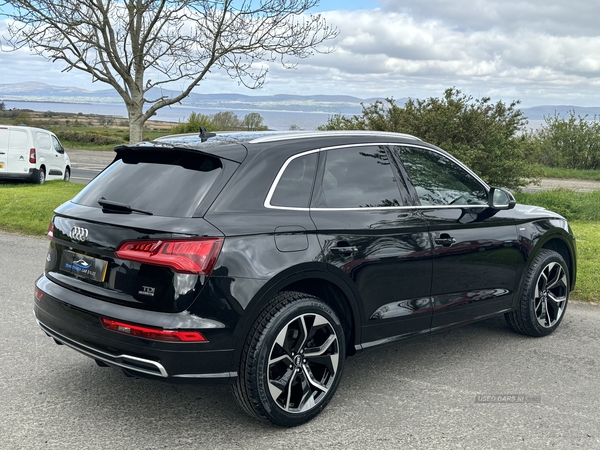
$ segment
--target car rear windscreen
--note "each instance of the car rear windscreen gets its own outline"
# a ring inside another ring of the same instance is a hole
[[[178,217],[192,217],[212,187],[223,173],[223,163],[219,158],[199,153],[198,152],[176,151],[130,151],[125,153],[101,173],[72,200],[75,204],[102,208],[97,199],[102,197],[108,201],[129,205],[133,209],[145,211],[159,216]]]

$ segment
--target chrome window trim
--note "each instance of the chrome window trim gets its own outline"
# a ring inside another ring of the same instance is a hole
[[[490,186],[486,183],[469,168],[453,156],[440,150],[410,143],[372,143],[348,144],[344,144],[310,150],[292,156],[287,159],[279,171],[268,192],[263,205],[265,208],[278,210],[297,211],[309,212],[310,211],[355,211],[378,210],[409,210],[432,209],[449,209],[482,208],[488,208],[488,205],[432,205],[410,206],[377,207],[329,208],[292,207],[271,205],[270,203],[275,190],[287,166],[295,159],[310,154],[345,148],[363,147],[370,146],[404,146],[413,147],[433,152],[449,159],[460,167],[477,180],[489,194]]]
[[[478,208],[485,209],[490,207],[487,205],[441,205],[437,206],[433,205],[426,205],[424,206],[411,206],[389,207],[369,207],[347,208],[306,208],[305,211],[357,211],[380,210],[422,210],[445,209],[471,209]]]
[[[264,207],[274,209],[297,210],[304,210],[304,208],[282,206],[278,206],[270,205],[271,199],[282,176],[289,164],[294,160],[301,157],[311,154],[315,153],[319,153],[322,149],[315,149],[307,151],[294,155],[287,159],[279,171],[276,177],[269,190],[266,198],[264,202]],[[315,171],[317,170],[318,166],[315,166]],[[314,179],[313,182],[314,185]]]
[[[270,209],[277,209],[289,211],[300,211],[304,212],[317,211],[365,211],[388,210],[422,210],[445,209],[486,209],[490,207],[487,205],[441,205],[437,206],[433,205],[427,205],[423,206],[410,206],[388,207],[363,207],[341,208],[306,208],[292,207],[266,206]]]

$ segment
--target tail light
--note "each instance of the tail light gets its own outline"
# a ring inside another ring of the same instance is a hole
[[[52,240],[53,238],[54,225],[52,220],[51,220],[48,227],[47,234],[48,239]]]
[[[35,148],[31,148],[30,150],[29,157],[29,162],[33,164],[37,163],[36,162],[36,152]]]
[[[151,240],[129,241],[123,242],[115,252],[116,256],[121,259],[161,266],[168,267],[179,273],[184,273],[202,275],[210,275],[221,250],[224,238],[205,238],[193,240]]]
[[[145,338],[154,340],[174,342],[207,342],[207,340],[201,333],[196,331],[166,330],[135,325],[105,318],[101,318],[101,323],[105,329],[123,334]]]
[[[36,286],[34,290],[35,298],[38,300],[42,300],[43,296],[45,295],[43,291],[42,291]]]

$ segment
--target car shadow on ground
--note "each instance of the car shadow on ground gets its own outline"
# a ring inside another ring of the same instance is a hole
[[[48,400],[60,404],[68,401],[69,408],[76,417],[102,422],[118,429],[125,425],[151,433],[164,433],[151,425],[159,425],[173,435],[188,435],[192,429],[201,435],[216,428],[231,430],[242,433],[252,430],[285,430],[250,418],[239,408],[228,386],[215,387],[190,384],[173,385],[151,380],[127,377],[118,369],[97,367],[94,362],[79,354],[52,371],[47,378],[39,381],[36,388],[56,397]],[[430,374],[451,369],[458,364],[467,370],[491,353],[528,338],[512,332],[502,318],[498,317],[479,322],[466,327],[441,332],[428,337],[399,342],[366,351],[348,359],[339,392],[322,414],[304,427],[318,427],[320,423],[328,421],[337,410],[351,404],[356,398],[373,398],[382,392],[396,392],[407,379],[418,379],[421,372]],[[422,401],[417,397],[412,397],[414,402]],[[63,347],[59,347],[60,352],[68,351]]]

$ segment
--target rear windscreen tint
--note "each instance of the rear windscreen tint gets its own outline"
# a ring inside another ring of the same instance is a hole
[[[173,217],[192,217],[194,213],[224,170],[220,158],[184,151],[152,152],[137,152],[133,151],[125,154],[101,173],[72,200],[77,204],[101,208],[97,201],[101,197],[111,201],[127,204],[132,208],[151,212],[155,215]]]

